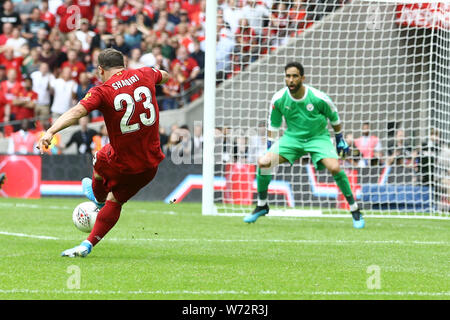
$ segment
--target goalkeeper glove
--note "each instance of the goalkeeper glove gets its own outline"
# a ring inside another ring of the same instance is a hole
[[[342,131],[338,133],[335,133],[336,145],[337,152],[339,156],[339,157],[344,158],[349,154],[350,150],[350,149],[347,143],[343,137]]]

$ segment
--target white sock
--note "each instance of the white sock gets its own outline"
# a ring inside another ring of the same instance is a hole
[[[358,209],[358,205],[356,201],[354,204],[350,205],[350,211],[354,211]]]
[[[267,202],[267,199],[262,200],[258,198],[257,202],[257,206],[265,206]]]

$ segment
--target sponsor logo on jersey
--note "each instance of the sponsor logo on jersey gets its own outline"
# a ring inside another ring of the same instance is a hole
[[[86,100],[92,95],[91,92],[88,92],[82,100]]]
[[[285,108],[285,109],[290,110],[290,106],[286,105]]]
[[[313,111],[314,109],[314,105],[312,104],[308,104],[306,107],[307,110],[309,111]]]

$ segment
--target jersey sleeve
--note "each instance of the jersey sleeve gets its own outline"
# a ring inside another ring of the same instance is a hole
[[[323,114],[328,118],[332,126],[339,125],[341,122],[338,112],[337,108],[333,102],[328,96],[324,95],[321,98],[322,110]]]
[[[282,123],[282,114],[277,106],[275,96],[271,101],[270,106],[269,125],[268,129],[270,130],[268,131],[276,131],[281,127]]]
[[[153,79],[155,84],[159,84],[161,82],[162,78],[162,74],[158,69],[151,67],[143,67],[142,69],[145,75],[146,74],[150,74]]]
[[[81,99],[79,103],[85,107],[88,112],[90,112],[94,110],[99,108],[102,104],[102,96],[99,88],[97,87],[93,87],[88,91],[83,99]]]

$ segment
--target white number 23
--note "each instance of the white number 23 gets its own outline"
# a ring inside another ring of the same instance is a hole
[[[156,114],[154,105],[152,103],[152,96],[149,88],[144,86],[140,86],[134,90],[134,100],[131,95],[126,93],[122,93],[116,96],[114,100],[114,107],[116,111],[121,111],[123,108],[123,102],[127,103],[126,104],[126,110],[121,120],[120,125],[121,130],[123,134],[134,132],[140,129],[140,123],[129,124],[130,119],[134,113],[135,107],[135,102],[140,102],[142,99],[142,93],[145,97],[145,101],[143,103],[144,108],[149,109],[150,117],[147,117],[146,113],[139,114],[141,123],[146,126],[150,126],[154,124],[156,119]]]

